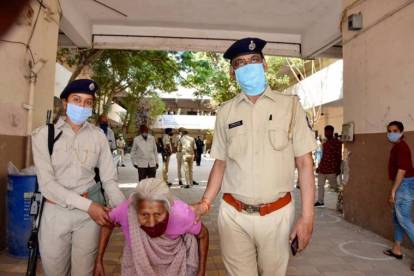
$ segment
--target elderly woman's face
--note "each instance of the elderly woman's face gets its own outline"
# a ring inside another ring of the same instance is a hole
[[[158,201],[154,201],[145,200],[138,202],[138,220],[141,226],[142,225],[148,227],[153,227],[157,224],[161,222],[165,219],[167,215],[167,211],[163,203]]]

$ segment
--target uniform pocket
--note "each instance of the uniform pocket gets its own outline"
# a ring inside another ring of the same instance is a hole
[[[82,166],[91,169],[89,168],[93,168],[97,167],[98,159],[98,154],[95,150],[94,148],[78,148],[80,149],[76,150],[76,155],[78,160]]]
[[[228,149],[228,156],[229,158],[234,160],[243,155],[246,150],[247,146],[246,141],[247,138],[245,133],[237,133],[230,137],[230,139]]]
[[[286,148],[288,144],[289,140],[288,139],[288,134],[285,130],[277,129],[270,129],[272,130],[268,130],[268,135],[269,141],[275,151],[280,151]]]

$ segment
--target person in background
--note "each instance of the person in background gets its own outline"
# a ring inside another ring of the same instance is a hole
[[[323,143],[322,148],[322,157],[318,167],[316,171],[318,175],[317,177],[318,181],[318,199],[314,206],[320,208],[325,206],[324,201],[325,187],[325,183],[328,179],[331,188],[333,188],[337,193],[338,187],[337,176],[340,174],[342,157],[342,142],[334,138],[334,127],[328,124],[324,129],[324,133],[327,140]]]
[[[414,225],[412,215],[412,208],[414,200],[414,168],[413,168],[411,151],[404,139],[404,127],[402,123],[398,121],[393,121],[388,124],[387,131],[387,138],[393,145],[390,154],[388,166],[388,171],[389,179],[392,183],[392,186],[389,197],[389,202],[393,207],[394,239],[394,244],[392,248],[384,251],[384,254],[394,257],[398,259],[402,259],[401,244],[403,240],[404,234],[407,234],[412,244],[414,243]],[[411,270],[414,270],[414,265],[411,265]]]
[[[185,181],[186,182],[184,188],[188,188],[192,187],[193,183],[197,185],[199,183],[194,183],[193,178],[193,163],[196,147],[194,138],[188,135],[188,131],[186,130],[182,130],[183,135],[180,140],[182,156],[182,166],[184,171]]]
[[[112,226],[102,227],[99,244],[99,250],[95,265],[94,276],[104,276],[104,254],[114,226],[120,226],[125,238],[122,265],[122,276],[133,276],[137,275],[154,276],[205,276],[209,239],[209,234],[207,229],[201,222],[196,220],[196,215],[189,205],[182,201],[173,197],[164,181],[160,179],[148,178],[138,183],[135,192],[130,195],[129,199],[122,203],[110,212],[109,216],[112,222]]]
[[[315,162],[317,166],[318,166],[321,160],[323,152],[322,151],[322,147],[321,138],[318,136],[316,139],[317,147],[315,151]]]
[[[152,178],[156,176],[156,171],[158,168],[158,154],[156,142],[154,137],[149,134],[149,130],[147,126],[141,124],[140,129],[140,134],[134,138],[133,145],[131,151],[131,160],[135,168],[137,168],[139,181],[146,178]]]
[[[119,137],[116,142],[118,151],[119,151],[120,156],[121,160],[121,166],[124,167],[125,167],[125,148],[126,144],[124,139],[121,133],[119,136]]]
[[[172,147],[171,138],[173,134],[173,132],[171,128],[167,128],[166,130],[165,128],[165,133],[162,138],[162,147],[161,151],[163,162],[163,172],[162,170],[163,176],[163,180],[166,182],[168,186],[172,186],[172,183],[168,181],[169,164],[171,155],[173,150]]]
[[[177,165],[177,172],[178,182],[181,187],[183,185],[182,178],[182,167],[181,169],[182,163],[182,153],[181,138],[183,135],[183,128],[179,128],[178,131],[178,133],[175,140],[176,153]]]
[[[196,148],[196,162],[197,166],[199,166],[201,165],[201,161],[204,148],[204,143],[200,136],[197,136],[196,140],[195,138]]]
[[[110,225],[108,213],[110,207],[115,207],[126,199],[118,187],[117,174],[106,136],[99,128],[86,121],[92,114],[92,109],[95,103],[95,94],[99,87],[93,80],[85,79],[79,79],[69,83],[59,96],[63,101],[66,117],[60,117],[54,126],[55,132],[55,141],[52,154],[48,148],[48,127],[44,126],[37,129],[33,132],[32,139],[33,158],[40,190],[45,200],[39,235],[39,246],[43,270],[46,276],[65,276],[69,275],[88,276],[92,274],[98,246],[99,230],[99,225]],[[101,169],[100,178],[102,185],[95,182],[95,168]],[[106,207],[102,187],[109,199],[110,206]]]
[[[111,151],[117,150],[115,149],[117,148],[116,143],[115,136],[113,131],[110,127],[109,122],[108,124],[108,119],[107,115],[103,114],[99,117],[99,126],[104,132],[107,138]]]

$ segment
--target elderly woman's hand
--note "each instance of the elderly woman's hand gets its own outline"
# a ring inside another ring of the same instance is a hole
[[[196,216],[196,222],[198,222],[200,220],[201,216],[205,215],[208,211],[209,210],[208,206],[207,206],[202,202],[198,202],[200,203],[197,203],[190,205],[191,209],[195,212]]]

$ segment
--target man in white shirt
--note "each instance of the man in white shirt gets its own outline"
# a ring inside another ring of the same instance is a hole
[[[152,178],[156,176],[156,171],[158,168],[158,153],[155,138],[147,132],[149,131],[148,126],[142,125],[140,127],[140,135],[134,138],[133,145],[131,151],[131,160],[133,164],[138,170],[138,175],[139,181],[146,178]]]

